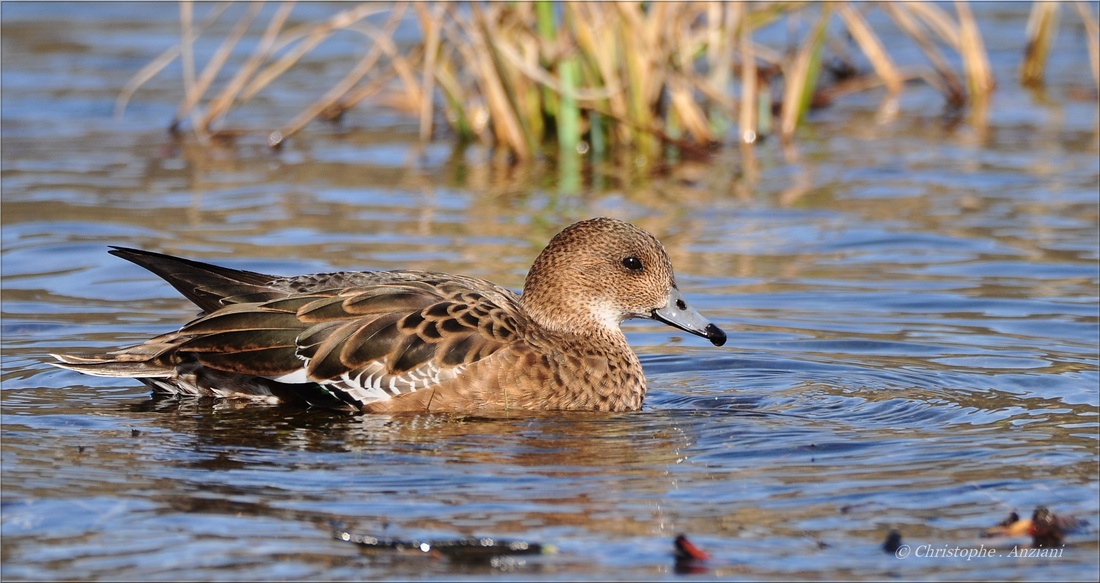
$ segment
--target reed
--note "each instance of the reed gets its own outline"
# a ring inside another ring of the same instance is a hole
[[[242,130],[231,126],[231,114],[274,85],[288,71],[308,60],[319,45],[338,34],[359,35],[365,48],[347,72],[289,120],[266,130],[275,147],[317,119],[335,119],[364,100],[398,105],[419,120],[422,141],[439,134],[437,113],[459,139],[484,141],[519,160],[553,153],[566,160],[579,154],[637,162],[704,152],[732,138],[748,144],[777,131],[784,140],[792,139],[810,110],[846,93],[884,87],[887,98],[895,98],[909,81],[922,80],[939,90],[951,106],[982,105],[996,86],[977,24],[967,1],[955,1],[953,11],[930,2],[832,3],[788,2],[510,2],[339,4],[330,18],[291,26],[292,3],[279,3],[264,20],[262,2],[229,11],[232,2],[210,6],[196,25],[195,5],[188,0],[180,3],[181,40],[136,74],[120,94],[116,110],[121,112],[137,90],[176,58],[182,60],[185,91],[172,126],[177,129],[186,121],[201,140]],[[1050,40],[1057,28],[1057,3],[1035,3],[1020,75],[1024,83],[1041,82]],[[898,64],[881,38],[900,31],[920,46],[928,63]],[[843,79],[825,74],[825,65],[842,58],[845,34],[870,65]],[[195,48],[213,23],[236,12],[237,18],[206,63],[196,63]],[[1088,3],[1073,4],[1086,27],[1094,81],[1099,80],[1095,17]],[[764,29],[792,23],[789,47],[771,47],[759,41]],[[420,36],[409,43],[395,39],[398,26],[415,24]],[[259,34],[249,53],[242,50],[242,38]],[[869,19],[875,10],[887,18]]]
[[[1020,69],[1020,82],[1026,86],[1035,86],[1043,83],[1047,58],[1057,29],[1059,10],[1059,2],[1040,2],[1033,4],[1026,30],[1027,45]]]
[[[1087,40],[1090,63],[1095,89],[1100,93],[1100,25],[1098,25],[1097,18],[1092,12],[1089,4],[1083,1],[1076,1],[1074,6],[1081,18],[1085,28],[1085,35]]]
[[[975,102],[980,101],[982,108],[995,86],[995,82],[977,23],[966,1],[956,0],[955,4],[958,17],[959,29],[959,50],[963,59],[970,98]]]

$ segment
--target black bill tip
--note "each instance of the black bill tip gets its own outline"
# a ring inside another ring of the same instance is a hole
[[[726,333],[713,324],[708,324],[704,331],[705,337],[709,339],[714,346],[723,346],[727,339]]]

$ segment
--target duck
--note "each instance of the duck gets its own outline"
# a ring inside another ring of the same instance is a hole
[[[555,235],[533,262],[520,294],[482,279],[461,275],[412,270],[335,272],[283,277],[229,268],[150,251],[114,246],[108,252],[157,274],[203,311],[177,330],[119,350],[93,355],[52,355],[58,367],[96,376],[137,379],[151,388],[154,394],[292,403],[370,413],[488,413],[514,411],[634,411],[641,408],[648,388],[643,369],[619,325],[629,318],[649,318],[724,346],[727,335],[690,305],[677,286],[669,254],[655,236],[630,223],[602,216],[573,223]]]

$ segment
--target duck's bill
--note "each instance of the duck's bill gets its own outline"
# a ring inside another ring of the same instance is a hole
[[[723,346],[727,338],[725,333],[689,305],[679,290],[672,288],[669,294],[667,303],[665,307],[653,311],[651,318],[685,331],[708,339],[716,346]]]

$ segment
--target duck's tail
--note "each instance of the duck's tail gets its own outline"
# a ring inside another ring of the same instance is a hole
[[[178,341],[173,342],[173,334],[167,334],[142,344],[127,348],[102,354],[90,355],[77,355],[51,354],[58,362],[49,364],[62,368],[101,377],[154,378],[168,378],[174,375],[178,362],[174,362],[172,353]]]
[[[154,393],[176,396],[239,399],[272,403],[285,402],[296,402],[304,405],[347,410],[356,409],[329,391],[321,390],[316,383],[289,384],[255,376],[234,374],[204,367],[194,361],[184,361],[170,366],[165,360],[167,356],[155,354],[156,350],[145,351],[146,344],[124,350],[93,356],[82,356],[51,354],[60,362],[50,363],[54,366],[95,376],[135,378],[151,388]]]
[[[165,254],[123,247],[113,246],[110,253],[147,269],[166,281],[182,294],[206,312],[212,312],[230,303],[268,299],[285,295],[283,291],[271,287],[270,283],[278,277],[249,271],[228,268]]]

